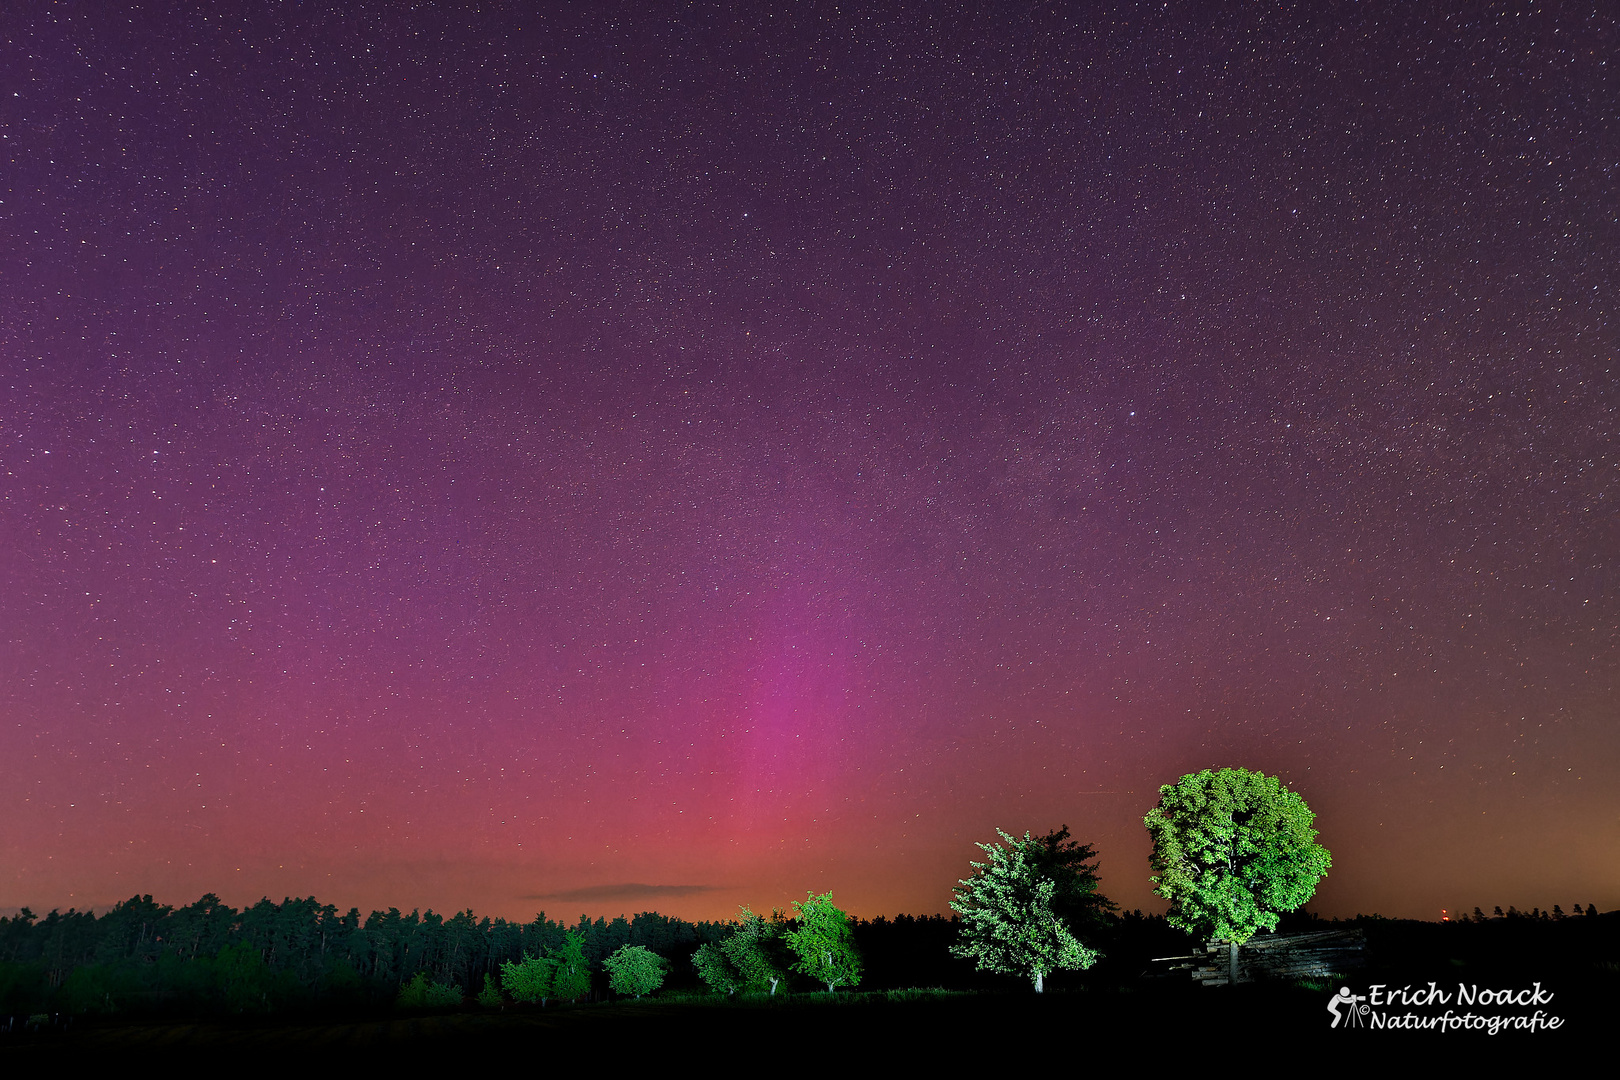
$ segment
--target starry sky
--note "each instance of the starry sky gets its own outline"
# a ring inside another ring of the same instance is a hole
[[[1620,364],[1620,22],[1609,4],[210,4],[180,15],[168,5],[18,3],[0,14],[0,909],[103,906],[139,892],[182,904],[206,892],[526,917],[649,910],[705,919],[827,892],[856,914],[940,911],[993,831],[1070,829],[1098,849],[1105,893],[1153,911],[1143,814],[1182,773],[1233,764],[1279,775],[1311,805],[1335,863],[1311,908],[1437,919],[1441,908],[1620,905]]]

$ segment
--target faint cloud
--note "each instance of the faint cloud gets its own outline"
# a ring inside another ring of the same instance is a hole
[[[598,900],[688,896],[716,891],[723,887],[711,885],[665,885],[634,883],[622,883],[594,886],[551,893],[526,895],[520,899],[535,900],[591,901]]]

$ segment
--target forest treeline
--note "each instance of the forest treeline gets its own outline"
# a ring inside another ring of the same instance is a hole
[[[580,936],[593,968],[623,944],[642,945],[672,960],[728,933],[726,923],[692,923],[651,912],[611,920],[582,917],[571,927],[540,914],[528,924],[476,916],[469,910],[446,917],[432,911],[343,911],[312,898],[261,901],[238,911],[211,893],[182,908],[158,904],[149,896],[136,896],[101,915],[71,910],[38,918],[26,908],[13,918],[0,918],[0,1011],[22,1012],[46,1007],[77,1014],[183,1007],[219,1008],[231,1012],[392,1003],[404,983],[421,973],[435,983],[475,989],[503,963],[556,951],[571,929]]]
[[[499,981],[502,965],[558,952],[570,933],[577,935],[593,975],[591,996],[607,995],[602,962],[624,946],[643,946],[667,962],[666,988],[702,988],[691,957],[703,945],[720,943],[736,931],[738,922],[692,922],[650,911],[613,919],[580,917],[573,925],[539,914],[529,923],[458,913],[341,910],[312,898],[264,899],[239,911],[211,894],[181,908],[156,903],[150,895],[133,897],[100,914],[71,910],[38,917],[25,908],[13,918],[0,918],[0,1015],[54,1011],[73,1015],[185,1011],[240,1013],[391,1006],[416,975],[474,997],[490,975]],[[950,954],[961,929],[957,917],[900,915],[851,922],[864,967],[862,988],[1001,986],[1006,980],[978,973],[971,962]],[[1128,913],[1113,922],[1146,950],[1182,945],[1183,938],[1159,917]]]
[[[502,965],[559,953],[570,934],[580,943],[591,974],[589,998],[610,996],[603,961],[625,946],[643,946],[664,960],[666,989],[704,989],[692,960],[701,946],[721,943],[737,931],[738,921],[692,922],[650,911],[615,919],[581,917],[571,925],[539,914],[527,924],[461,912],[446,917],[431,911],[343,911],[312,898],[262,901],[238,910],[211,894],[181,908],[158,904],[149,896],[135,896],[100,915],[72,910],[37,917],[26,908],[13,918],[0,917],[0,1017],[50,1013],[63,1015],[321,1013],[393,1008],[412,980],[454,989],[471,1001],[493,980],[502,983]],[[922,987],[980,989],[1017,987],[1020,980],[980,973],[971,961],[952,954],[963,929],[958,917],[902,915],[850,922],[863,967],[860,986],[873,991]],[[1184,953],[1198,944],[1157,915],[1103,912],[1086,932],[1104,959],[1084,980],[1132,981],[1150,966],[1150,958]],[[1616,920],[1576,904],[1574,912],[1483,914],[1449,924],[1456,933],[1479,930],[1610,924]],[[1582,955],[1613,955],[1615,926],[1607,926],[1603,942],[1585,942]],[[1302,912],[1286,920],[1283,930],[1306,930],[1324,924]],[[790,975],[788,989],[819,989],[812,980]]]
[[[239,911],[212,894],[178,908],[137,895],[100,915],[74,910],[0,918],[0,1014],[253,1013],[449,1005],[473,999],[488,1007],[689,989],[725,994],[804,990],[1008,987],[1023,979],[1041,993],[1048,978],[1128,983],[1147,971],[1154,958],[1186,957],[1209,940],[1228,941],[1234,981],[1240,947],[1259,931],[1310,929],[1316,918],[1301,910],[1329,862],[1327,852],[1311,842],[1293,851],[1290,837],[1313,837],[1308,807],[1273,778],[1238,769],[1191,774],[1160,790],[1165,798],[1147,820],[1157,828],[1155,862],[1161,894],[1173,900],[1166,916],[1121,911],[1100,892],[1094,849],[1073,839],[1066,825],[1040,836],[1002,833],[955,891],[951,914],[853,920],[825,893],[764,917],[742,907],[736,920],[695,922],[651,912],[611,919],[581,917],[572,925],[540,915],[525,923],[461,913],[341,910],[312,898],[264,899]],[[1248,846],[1270,854],[1250,875],[1184,873],[1187,850],[1209,847],[1199,837],[1232,832],[1209,806],[1232,806],[1233,793],[1293,808],[1299,828],[1279,836],[1257,835]],[[1449,923],[1452,939],[1483,926],[1568,928],[1579,922],[1598,928],[1595,907],[1575,905],[1576,920],[1561,911],[1475,915]],[[1251,877],[1278,885],[1289,866],[1298,871],[1283,904],[1271,892],[1250,892]],[[1209,912],[1262,911],[1261,899],[1276,908],[1239,926],[1207,917]],[[1180,803],[1170,797],[1184,788],[1200,797]],[[1166,887],[1169,866],[1187,879]],[[1223,801],[1203,797],[1222,784]]]

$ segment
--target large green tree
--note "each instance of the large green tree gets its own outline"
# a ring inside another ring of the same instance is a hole
[[[575,1000],[589,993],[591,988],[589,965],[584,950],[584,937],[573,930],[567,932],[562,943],[550,956],[556,965],[552,982],[552,992],[560,1000]]]
[[[665,971],[665,960],[646,947],[638,945],[625,945],[603,960],[603,967],[609,974],[611,988],[615,993],[637,997],[653,992],[662,985]]]
[[[775,911],[769,920],[743,905],[737,929],[720,943],[721,950],[736,972],[745,989],[756,991],[768,988],[772,995],[786,975],[785,920]]]
[[[997,829],[1004,844],[979,843],[989,858],[985,863],[971,863],[977,873],[959,882],[950,906],[962,917],[959,941],[951,950],[955,955],[975,960],[981,970],[1030,978],[1037,993],[1044,992],[1044,977],[1057,969],[1083,969],[1091,966],[1099,955],[1078,940],[1053,906],[1058,887],[1050,869],[1041,864],[1053,845],[1026,833],[1021,840]]]
[[[794,902],[799,925],[784,936],[797,957],[794,969],[826,985],[830,994],[837,986],[858,986],[862,969],[860,953],[855,943],[849,917],[831,902],[830,893],[817,896],[811,893],[804,902]]]
[[[1166,919],[1175,927],[1229,944],[1230,982],[1237,982],[1239,947],[1260,930],[1275,930],[1280,914],[1294,910],[1308,901],[1332,862],[1328,850],[1315,842],[1314,816],[1301,796],[1287,789],[1278,779],[1250,770],[1228,768],[1185,775],[1176,784],[1160,787],[1161,801],[1143,819],[1153,841],[1151,861],[1155,891],[1171,903]]]

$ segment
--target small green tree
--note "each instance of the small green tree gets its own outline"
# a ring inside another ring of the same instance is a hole
[[[624,945],[603,961],[603,967],[609,974],[610,987],[615,993],[637,997],[654,992],[662,985],[666,966],[664,959],[644,946],[634,945]]]
[[[787,942],[797,956],[794,969],[826,985],[830,994],[837,986],[858,986],[862,969],[861,957],[855,944],[848,916],[831,902],[830,893],[818,897],[811,892],[806,901],[794,903],[800,926],[785,935]]]
[[[552,958],[556,966],[552,984],[552,992],[560,1000],[575,1000],[588,994],[591,988],[589,965],[584,953],[584,938],[576,932],[568,931],[561,946],[553,952]]]
[[[494,976],[487,972],[484,976],[482,991],[476,996],[477,1003],[486,1008],[498,1008],[505,1003]]]
[[[1171,902],[1166,920],[1173,926],[1229,943],[1230,983],[1237,982],[1239,947],[1260,929],[1275,930],[1280,914],[1294,910],[1307,902],[1331,865],[1330,852],[1315,842],[1314,815],[1300,796],[1288,790],[1278,779],[1247,770],[1226,768],[1185,775],[1176,784],[1160,787],[1161,802],[1143,819],[1153,841],[1151,862],[1155,892]]]
[[[554,975],[557,967],[556,961],[546,957],[525,957],[521,962],[506,962],[501,965],[501,981],[507,992],[516,1002],[543,1005],[551,994]]]
[[[720,946],[715,944],[704,944],[693,953],[692,962],[699,976],[715,993],[730,996],[745,985],[745,980]]]
[[[786,973],[785,925],[780,913],[775,911],[769,921],[744,906],[740,910],[740,921],[736,931],[720,943],[721,950],[736,970],[744,988],[755,991],[767,988],[773,996]]]
[[[977,873],[959,882],[950,906],[962,917],[959,943],[950,950],[956,956],[975,960],[980,970],[1031,978],[1036,993],[1044,992],[1044,976],[1058,969],[1083,969],[1092,966],[1099,954],[1083,945],[1052,907],[1057,881],[1039,868],[1046,842],[1026,833],[1022,840],[997,830],[1006,846],[994,843],[978,844],[989,858],[987,863],[971,863]]]

